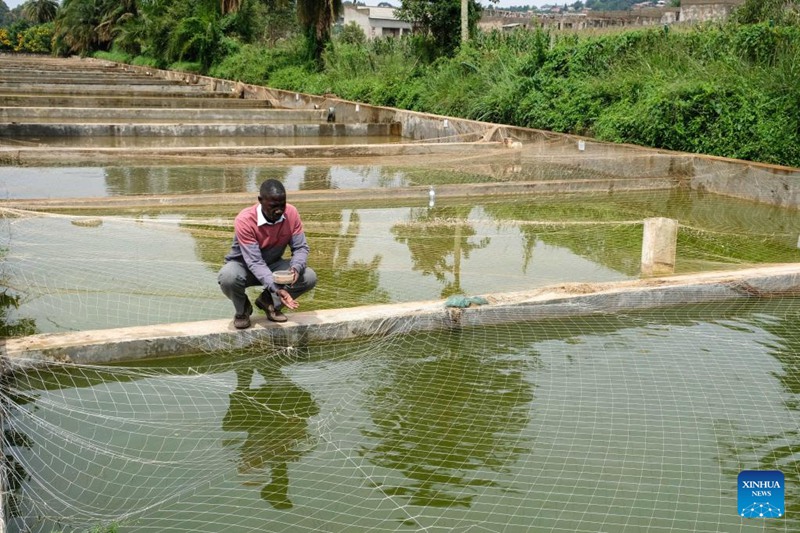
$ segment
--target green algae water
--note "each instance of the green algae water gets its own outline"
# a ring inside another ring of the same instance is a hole
[[[111,525],[119,531],[634,531],[798,531],[800,504],[800,410],[800,299],[776,299],[664,309],[657,311],[368,339],[356,342],[303,346],[265,346],[247,353],[216,353],[128,366],[92,367],[64,366],[18,374],[6,384],[6,409],[17,443],[6,447],[17,469],[9,531],[71,531]],[[780,470],[786,477],[785,516],[750,520],[739,516],[736,477],[741,470]]]
[[[639,278],[643,219],[662,215],[679,221],[676,272],[682,274],[799,261],[800,212],[696,192],[669,190],[619,192],[611,194],[529,195],[438,198],[431,207],[427,188],[441,183],[474,182],[475,176],[445,172],[434,174],[381,170],[368,167],[331,170],[312,180],[308,169],[290,168],[290,195],[302,185],[331,192],[330,201],[297,201],[312,250],[310,264],[320,277],[316,290],[302,298],[300,311],[447,298],[455,294],[482,295],[527,290],[563,283],[602,283]],[[233,237],[232,220],[243,205],[174,207],[167,196],[161,206],[127,208],[124,203],[100,209],[85,205],[56,212],[13,211],[0,218],[0,253],[3,257],[0,276],[18,300],[6,310],[8,322],[28,321],[36,332],[72,331],[215,319],[231,316],[230,304],[218,289],[216,276]],[[420,198],[379,195],[356,200],[338,200],[334,189],[356,188],[364,183],[420,186]],[[198,185],[186,172],[173,190],[165,185],[169,180],[141,189],[142,180],[118,177],[109,196],[188,192]],[[264,174],[239,182],[229,192],[254,192]],[[45,175],[32,187],[43,193],[50,182]]]

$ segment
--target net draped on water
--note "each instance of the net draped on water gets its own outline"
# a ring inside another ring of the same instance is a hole
[[[678,220],[676,273],[689,273],[798,261],[799,211],[685,188],[670,179],[661,179],[655,189],[608,189],[604,158],[546,155],[503,149],[466,158],[418,158],[411,164],[390,159],[371,164],[271,165],[220,168],[209,166],[34,168],[0,167],[0,177],[15,200],[1,211],[0,251],[9,325],[36,321],[28,330],[45,333],[215,319],[230,315],[230,305],[217,288],[216,275],[232,242],[232,220],[240,209],[256,203],[258,185],[270,176],[283,180],[290,200],[300,210],[312,251],[310,263],[320,277],[317,290],[302,299],[302,310],[326,309],[528,290],[561,283],[622,281],[640,277],[643,220],[656,216]],[[632,154],[618,168],[650,180],[645,164],[653,165],[653,156]],[[704,169],[721,181],[730,178],[728,165]],[[525,186],[535,179],[538,185],[532,192]],[[431,206],[430,187],[437,193]]]
[[[366,338],[345,342],[295,346],[264,342],[240,352],[212,353],[125,365],[61,365],[13,373],[3,386],[4,450],[12,465],[9,510],[11,531],[80,531],[102,527],[136,531],[358,531],[473,530],[546,531],[792,531],[798,529],[798,444],[800,377],[798,361],[800,301],[789,298],[700,305],[661,310]],[[743,470],[781,470],[786,478],[786,516],[768,523],[738,517],[735,476]]]

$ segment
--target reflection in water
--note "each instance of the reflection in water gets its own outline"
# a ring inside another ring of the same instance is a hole
[[[360,217],[358,211],[348,211],[332,210],[322,213],[318,213],[312,222],[305,224],[306,234],[313,250],[315,270],[318,274],[318,282],[313,294],[313,305],[317,308],[338,308],[389,302],[388,292],[380,286],[380,268],[382,256],[376,251],[369,260],[352,259],[353,249],[362,231]]]
[[[35,320],[31,318],[21,318],[17,319],[12,317],[13,311],[19,308],[21,299],[19,295],[12,294],[8,288],[2,288],[0,291],[0,338],[31,335],[36,333],[36,329]]]
[[[31,318],[18,318],[13,316],[15,311],[19,308],[21,301],[21,295],[15,293],[8,286],[6,275],[1,265],[3,266],[7,248],[0,242],[0,338],[31,335],[36,333],[36,327],[35,320]]]
[[[2,433],[2,439],[0,447],[3,453],[3,476],[0,483],[4,483],[2,509],[6,518],[16,518],[24,515],[22,486],[30,477],[22,463],[16,458],[21,450],[30,451],[34,444],[31,438],[14,428],[9,420],[8,414],[15,408],[31,401],[23,396],[9,393],[14,388],[12,375],[4,372],[0,377],[0,414],[0,429]]]
[[[281,179],[287,191],[308,190],[389,188],[419,185],[421,180],[433,179],[435,183],[457,183],[476,180],[475,176],[463,172],[445,171],[420,173],[420,169],[379,165],[318,166],[271,164],[252,165],[231,163],[223,167],[207,165],[156,166],[62,167],[0,167],[0,198],[13,200],[36,198],[88,198],[138,195],[243,193],[250,192],[257,196],[259,184],[269,178]],[[306,180],[307,169],[315,176],[330,174],[330,180]]]
[[[757,299],[620,314],[508,324],[449,332],[422,332],[305,347],[302,361],[266,346],[270,358],[228,352],[104,367],[68,365],[22,372],[2,385],[13,429],[26,435],[5,433],[7,452],[21,463],[13,477],[23,487],[13,531],[84,531],[105,520],[120,520],[125,531],[321,531],[326,527],[364,531],[410,530],[469,531],[491,528],[497,531],[596,531],[599,523],[616,532],[643,533],[653,531],[798,531],[800,347],[796,324],[800,316],[800,299]],[[781,469],[787,480],[785,520],[743,521],[736,514],[736,476],[742,469]]]
[[[723,466],[731,476],[737,475],[739,470],[780,470],[785,476],[785,517],[796,517],[800,511],[800,491],[796,490],[800,485],[800,429],[794,428],[788,431],[780,431],[747,439],[737,438],[721,444],[726,451],[720,455]],[[773,315],[759,314],[752,319],[752,323],[775,336],[764,344],[771,356],[780,363],[781,371],[774,376],[782,386],[784,403],[788,412],[800,413],[800,336],[797,331],[800,320],[800,310],[793,309],[788,312],[778,313]],[[727,325],[732,328],[750,327],[749,325],[736,322]],[[777,396],[781,391],[765,390],[764,395]],[[731,427],[718,429],[720,434],[731,432]],[[774,530],[779,531],[785,530],[777,524]],[[773,427],[768,429],[775,431],[780,428]]]
[[[422,272],[423,276],[432,275],[438,281],[444,283],[441,293],[443,298],[462,293],[461,280],[461,259],[469,259],[472,250],[485,248],[490,242],[490,237],[483,237],[476,244],[469,241],[477,233],[467,219],[474,206],[451,206],[447,207],[433,207],[426,209],[411,209],[409,222],[394,225],[392,231],[396,240],[407,245],[414,265],[414,270]],[[448,281],[447,274],[452,274],[452,279]],[[452,265],[448,260],[452,255]]]
[[[222,422],[222,429],[231,432],[247,432],[245,439],[233,439],[226,441],[226,445],[239,445],[238,473],[243,476],[258,477],[262,474],[269,474],[269,480],[261,490],[261,497],[277,509],[289,509],[294,506],[289,497],[288,463],[296,461],[311,449],[312,439],[308,429],[309,418],[319,413],[319,407],[309,392],[301,388],[282,375],[279,367],[264,358],[256,366],[236,369],[237,387],[229,396],[229,408]],[[258,372],[265,381],[258,386],[252,382]]]
[[[307,167],[303,174],[303,178],[299,185],[299,190],[329,190],[334,188],[332,185],[332,168],[314,167]]]
[[[522,359],[501,358],[503,340],[497,337],[493,346],[480,332],[454,333],[435,337],[439,344],[428,346],[425,354],[410,354],[393,358],[381,379],[368,389],[368,406],[374,427],[363,431],[368,440],[362,447],[361,454],[374,464],[401,473],[406,480],[396,481],[391,477],[379,488],[385,495],[406,498],[411,505],[442,507],[460,506],[469,507],[478,495],[490,487],[504,489],[501,473],[508,470],[519,456],[529,452],[531,446],[520,434],[529,422],[529,410],[533,397],[532,385],[524,379],[523,372],[531,364]]]
[[[569,250],[576,255],[629,276],[639,276],[642,235],[642,220],[651,217],[668,217],[679,221],[676,271],[681,272],[703,271],[727,266],[771,262],[794,262],[800,260],[800,252],[796,246],[800,225],[798,212],[771,206],[676,188],[667,191],[629,192],[599,195],[547,197],[534,197],[522,207],[519,202],[493,202],[484,204],[485,211],[499,222],[514,220],[519,222],[525,250],[532,250],[537,241]]]
[[[257,169],[242,167],[226,167],[222,168],[208,167],[108,167],[106,171],[105,181],[110,195],[144,195],[222,193],[236,193],[256,190],[261,181],[273,176],[274,171],[269,169]]]

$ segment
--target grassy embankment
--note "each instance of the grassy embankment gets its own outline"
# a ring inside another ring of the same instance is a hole
[[[697,27],[639,29],[601,34],[552,34],[543,30],[483,33],[452,57],[427,61],[415,39],[378,40],[363,45],[336,39],[326,51],[322,72],[305,61],[300,40],[287,42],[275,48],[244,45],[208,70],[212,76],[314,94],[332,93],[344,99],[425,112],[590,136],[604,140],[800,167],[800,27],[765,24],[742,25],[732,23]]]

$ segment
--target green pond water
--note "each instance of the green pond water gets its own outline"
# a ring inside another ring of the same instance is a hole
[[[278,171],[290,192],[300,190],[368,189],[420,185],[420,197],[297,202],[312,250],[309,263],[320,276],[316,290],[302,297],[300,311],[410,301],[444,299],[454,294],[482,295],[531,289],[560,283],[620,281],[639,277],[643,219],[659,215],[679,220],[677,273],[687,273],[799,260],[800,212],[681,189],[593,194],[492,196],[438,199],[429,207],[428,186],[489,180],[488,176],[473,172],[374,166],[322,167],[288,166]],[[84,209],[32,216],[9,214],[0,219],[0,275],[6,288],[2,305],[5,334],[81,330],[224,318],[231,315],[231,306],[218,289],[215,276],[232,241],[232,220],[242,206],[127,208],[123,206],[93,210]],[[129,195],[252,192],[255,204],[257,184],[276,173],[276,168],[233,169],[229,183],[222,169],[197,177],[190,168],[172,169],[14,169],[14,177],[0,173],[8,198],[94,198]]]
[[[7,421],[16,433],[6,452],[13,456],[18,479],[10,506],[9,531],[80,531],[112,525],[119,531],[448,531],[703,532],[798,531],[800,464],[800,299],[776,299],[666,309],[645,313],[528,323],[309,346],[263,346],[246,353],[214,353],[127,366],[53,368],[17,374],[5,384]],[[785,517],[749,520],[738,516],[737,475],[741,470],[776,470],[785,474]]]
[[[224,167],[207,166],[71,167],[0,167],[0,198],[17,199],[44,198],[88,198],[141,195],[186,194],[201,194],[252,192],[257,196],[258,188],[263,181],[270,178],[280,179],[288,191],[342,189],[384,188],[431,184],[482,182],[491,181],[489,176],[466,172],[448,172],[419,168],[393,168],[380,165],[331,165],[315,166],[309,165],[265,166],[228,165]]]

